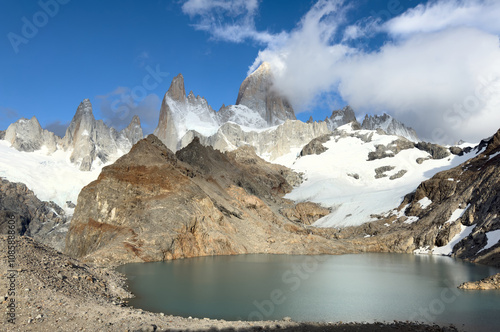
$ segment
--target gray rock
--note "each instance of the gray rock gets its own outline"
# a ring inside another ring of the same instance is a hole
[[[60,140],[55,134],[46,130],[42,129],[36,117],[32,117],[30,120],[22,118],[9,126],[6,131],[4,139],[12,144],[13,147],[20,151],[31,152],[39,150],[44,146],[46,146],[50,154],[55,151]]]
[[[394,169],[395,169],[395,166],[381,166],[383,167],[376,168],[375,171],[375,178],[377,179],[385,177],[387,177],[387,175],[385,173]]]
[[[352,177],[357,180],[361,177],[359,177],[359,174],[355,173],[348,173],[350,174],[346,174],[351,177]]]
[[[418,142],[419,140],[416,132],[411,128],[406,126],[402,123],[395,119],[389,115],[384,113],[384,114],[380,116],[376,115],[374,116],[370,116],[366,115],[361,126],[362,129],[373,130],[380,129],[384,130],[387,134],[400,136],[405,138],[411,141]]]
[[[129,151],[133,144],[142,138],[142,131],[139,118],[135,116],[128,127],[118,133],[114,128],[109,127],[101,120],[95,120],[92,110],[92,106],[89,99],[85,99],[78,107],[76,113],[71,122],[62,141],[62,145],[65,150],[71,149],[72,153],[70,157],[70,161],[80,166],[80,170],[85,171],[91,170],[93,163],[97,160],[103,163],[108,162],[111,156],[118,156],[118,153]]]
[[[442,159],[447,157],[451,155],[448,149],[444,147],[437,144],[426,142],[418,142],[415,146],[417,149],[428,152],[431,155],[432,159]]]
[[[196,118],[207,127],[218,127],[219,123],[215,112],[203,97],[195,96],[191,91],[187,97],[185,93],[184,80],[182,74],[178,74],[172,81],[170,86],[163,99],[161,107],[158,125],[153,134],[158,137],[171,151],[175,151],[180,148],[179,143],[180,139],[186,134],[185,124],[193,118]]]
[[[333,111],[331,116],[326,118],[325,121],[327,124],[328,128],[332,131],[341,126],[352,122],[357,122],[355,114],[353,110],[350,106],[346,106],[342,109]]]
[[[301,156],[311,155],[315,154],[318,155],[326,151],[327,149],[323,144],[330,140],[332,136],[332,134],[328,134],[313,139],[301,150],[300,155]]]
[[[243,105],[259,113],[262,118],[266,121],[269,126],[277,125],[289,120],[296,120],[293,108],[286,98],[278,93],[273,87],[273,82],[274,78],[270,64],[264,61],[256,71],[249,75],[243,82],[240,87],[236,103],[236,105]]]
[[[23,183],[13,183],[3,178],[0,183],[0,234],[7,234],[6,222],[8,221],[7,215],[14,215],[16,218],[16,234],[30,236],[42,243],[61,251],[64,246],[64,242],[68,225],[68,220],[63,209],[53,202],[48,202],[40,201]]]
[[[395,174],[389,177],[390,180],[394,180],[402,177],[407,173],[407,170],[401,170],[399,171]]]
[[[324,122],[314,122],[309,124],[299,121],[289,120],[275,128],[271,128],[267,130],[252,131],[244,130],[238,125],[233,123],[224,123],[213,136],[206,137],[195,131],[190,131],[186,133],[179,143],[179,147],[185,147],[192,141],[194,137],[198,137],[203,145],[207,146],[211,146],[220,151],[230,151],[243,146],[248,145],[254,147],[257,155],[268,155],[271,161],[285,154],[290,152],[292,148],[299,148],[303,147],[305,142],[309,142],[315,138],[330,133]]]

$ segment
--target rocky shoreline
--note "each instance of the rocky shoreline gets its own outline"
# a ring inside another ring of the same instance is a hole
[[[471,282],[466,282],[460,285],[459,287],[460,289],[473,290],[499,290],[500,288],[500,273],[497,274],[486,278],[485,278],[479,281]]]
[[[0,322],[0,330],[5,331],[186,331],[275,331],[412,331],[458,331],[454,326],[446,327],[432,326],[408,322],[378,323],[298,323],[290,320],[253,322],[187,318],[149,312],[129,307],[123,299],[132,296],[125,288],[125,277],[110,268],[104,268],[86,264],[39,243],[28,237],[22,236],[15,239],[16,245],[12,256],[8,254],[8,237],[4,235],[0,237],[0,249],[3,254],[0,263],[0,290],[2,297],[3,316]]]

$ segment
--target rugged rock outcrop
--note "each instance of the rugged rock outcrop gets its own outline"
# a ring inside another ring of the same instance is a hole
[[[304,146],[300,153],[300,156],[303,156],[315,154],[317,155],[322,153],[326,151],[327,149],[323,144],[330,140],[333,134],[328,134],[316,138],[312,140],[307,144]]]
[[[203,145],[211,146],[220,151],[230,151],[246,145],[254,147],[257,154],[261,156],[265,156],[272,160],[290,152],[294,148],[302,148],[306,142],[308,142],[317,137],[328,134],[329,130],[324,122],[305,123],[297,120],[288,120],[284,123],[274,128],[270,128],[266,130],[247,130],[234,123],[225,123],[218,129],[216,133],[208,137],[202,135],[195,131],[188,131],[179,144],[183,147],[186,146],[192,141],[194,137],[198,137]]]
[[[311,225],[312,224],[319,219],[329,214],[330,210],[326,208],[322,207],[318,204],[310,202],[304,202],[302,203],[298,203],[295,207],[291,208],[285,208],[280,211],[282,215],[293,221],[301,222],[307,225]]]
[[[29,236],[39,242],[47,245],[60,251],[64,249],[65,238],[68,227],[68,221],[66,216],[64,210],[53,202],[47,202],[41,201],[23,184],[10,182],[2,178],[0,185],[0,234],[8,234],[8,223],[9,219],[15,219],[15,231],[16,235],[24,235]],[[12,215],[15,218],[7,218]]]
[[[267,123],[270,126],[278,125],[288,120],[296,120],[293,108],[286,98],[279,93],[273,86],[274,79],[272,69],[269,63],[263,62],[257,69],[244,80],[240,87],[236,103],[236,105],[243,105],[257,112]]]
[[[130,125],[122,131],[118,132],[113,128],[108,127],[102,120],[96,121],[93,115],[92,106],[89,99],[85,99],[79,105],[62,141],[62,145],[65,150],[73,150],[69,160],[79,166],[81,171],[89,171],[92,167],[93,161],[98,160],[103,163],[108,162],[111,156],[128,151],[132,146],[132,142],[136,142],[143,137],[142,131],[138,117],[134,117]]]
[[[357,122],[356,117],[353,109],[349,106],[346,106],[342,109],[333,111],[331,116],[326,118],[325,121],[327,124],[328,128],[332,131],[339,127],[352,122]]]
[[[112,165],[105,167],[98,179],[84,188],[80,194],[66,242],[65,253],[103,264],[166,260],[178,258],[220,254],[265,253],[334,253],[335,249],[331,242],[321,236],[309,235],[304,227],[282,216],[278,210],[284,207],[295,207],[293,203],[281,197],[292,189],[286,178],[292,177],[289,170],[281,166],[268,164],[255,155],[249,148],[224,153],[202,145],[197,139],[175,154],[166,148],[158,138],[151,135],[136,144],[127,155],[120,158]]]
[[[38,150],[45,146],[50,154],[55,151],[60,140],[55,134],[47,130],[42,129],[36,117],[33,116],[30,120],[22,118],[9,126],[5,133],[4,139],[12,144],[13,147],[20,151],[31,152]]]
[[[451,154],[449,149],[444,147],[437,144],[426,142],[419,142],[415,144],[415,147],[419,149],[427,152],[431,155],[432,159],[442,159],[447,157]]]
[[[459,287],[460,289],[473,290],[496,290],[500,289],[500,273],[483,279],[479,281],[471,282],[466,282],[460,285]]]
[[[411,141],[418,142],[419,140],[418,136],[414,129],[406,126],[405,125],[389,115],[385,113],[381,116],[377,115],[372,116],[366,115],[361,125],[362,129],[372,130],[381,129],[385,131],[388,134],[404,137]]]

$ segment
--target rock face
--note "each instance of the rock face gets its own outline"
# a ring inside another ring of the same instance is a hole
[[[298,129],[299,125],[290,125],[288,120],[295,119],[294,111],[286,99],[280,96],[272,87],[273,76],[269,64],[264,63],[242,83],[236,105],[222,106],[217,113],[210,107],[204,98],[194,96],[192,92],[186,97],[183,76],[180,74],[174,78],[163,100],[161,108],[159,122],[154,134],[172,151],[176,151],[188,145],[194,137],[199,137],[203,144],[212,146],[222,151],[229,151],[243,145],[249,144],[255,147],[258,154],[271,152],[276,157],[276,152],[265,151],[273,148],[262,149],[263,145],[279,146],[277,150],[289,152],[289,147],[296,147],[298,139],[293,139],[294,143],[288,144],[287,140],[296,134],[286,130]],[[307,126],[302,126],[298,133],[299,137],[305,136],[305,141],[300,142],[300,146],[311,139],[317,137],[316,133],[310,136],[310,132],[316,132],[321,125],[311,124]],[[271,130],[261,135],[262,130],[277,125],[285,126],[280,129]],[[274,136],[274,140],[269,145],[269,136]],[[279,132],[285,135],[283,138],[276,136]],[[284,143],[284,148],[280,147],[280,143]],[[264,143],[259,139],[266,139]]]
[[[31,152],[41,149],[42,146],[46,146],[50,154],[55,151],[60,140],[55,134],[46,130],[42,129],[36,117],[32,117],[30,120],[23,118],[12,124],[8,128],[5,133],[4,139],[11,143],[13,147],[20,151]]]
[[[92,106],[89,100],[85,99],[78,107],[76,113],[71,122],[62,141],[63,149],[67,150],[71,149],[72,153],[70,157],[71,162],[76,163],[82,171],[89,171],[92,167],[93,161],[98,160],[103,163],[106,163],[112,155],[121,154],[129,150],[132,146],[132,142],[137,142],[143,136],[138,117],[134,117],[130,125],[122,131],[118,132],[113,128],[108,127],[102,120],[96,121],[93,115]]]
[[[197,130],[203,135],[207,135],[207,131],[212,131],[219,126],[215,111],[210,107],[205,99],[198,96],[196,98],[192,92],[186,97],[184,82],[184,77],[180,74],[173,79],[169,89],[165,95],[161,105],[159,121],[158,125],[154,133],[170,150],[175,151],[179,148],[178,143],[188,130]]]
[[[213,135],[206,137],[194,131],[187,132],[179,144],[183,147],[190,143],[194,137],[198,137],[203,145],[211,146],[220,151],[230,151],[246,145],[254,147],[257,154],[261,156],[265,156],[272,160],[290,152],[294,148],[299,148],[303,147],[305,143],[310,141],[317,137],[328,134],[329,130],[324,122],[304,123],[300,121],[287,120],[285,123],[276,127],[258,131],[246,130],[234,123],[225,123]]]
[[[350,106],[346,106],[342,109],[333,111],[331,116],[326,118],[325,121],[327,124],[328,129],[332,131],[339,127],[352,122],[357,122],[355,114],[353,110]]]
[[[23,118],[10,125],[4,134],[4,139],[10,142],[14,148],[21,151],[32,152],[40,149],[45,146],[49,154],[61,149],[71,151],[70,161],[79,166],[82,171],[88,171],[92,168],[92,164],[96,159],[105,164],[112,155],[121,155],[129,150],[138,141],[143,138],[142,130],[139,118],[135,115],[128,127],[119,132],[105,125],[102,120],[96,121],[92,112],[92,106],[89,100],[85,99],[78,107],[74,116],[62,139],[50,131],[42,129],[37,119],[34,117],[29,120]]]
[[[54,203],[40,201],[24,184],[18,183],[13,183],[6,180],[2,179],[0,183],[0,222],[0,234],[7,234],[8,229],[7,226],[8,216],[13,215],[16,221],[16,234],[29,236],[42,243],[61,251],[63,250],[68,224],[64,210]]]
[[[260,159],[249,147],[228,153],[224,153],[201,145],[198,138],[175,154],[166,148],[158,138],[151,135],[136,144],[127,155],[120,158],[112,165],[105,167],[98,179],[84,188],[80,194],[75,212],[66,241],[65,253],[103,264],[166,260],[187,257],[222,254],[263,253],[310,253],[335,252],[334,246],[322,236],[308,235],[305,229],[282,215],[279,210],[284,207],[295,207],[293,203],[281,197],[293,188],[286,179],[299,177],[284,167],[270,164]]]
[[[273,75],[271,67],[269,63],[263,62],[256,71],[249,75],[243,82],[240,87],[236,103],[236,105],[243,105],[257,112],[267,123],[270,126],[278,125],[288,120],[295,120],[296,118],[293,109],[288,100],[279,94],[273,87]]]
[[[362,129],[371,130],[382,129],[388,134],[400,136],[406,138],[411,141],[418,142],[419,140],[416,132],[411,128],[406,126],[402,123],[395,119],[389,115],[384,113],[384,114],[380,116],[376,115],[374,116],[370,116],[366,115],[361,125]]]

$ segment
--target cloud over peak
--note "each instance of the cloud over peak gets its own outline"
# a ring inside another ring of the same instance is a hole
[[[278,35],[256,31],[254,21],[258,11],[258,1],[251,1],[248,8],[239,1],[190,0],[184,4],[183,10],[193,17],[198,15],[200,24],[205,24],[212,37],[232,42],[242,42],[248,39],[262,43],[265,48],[259,52],[249,71],[254,71],[262,61],[270,62],[275,74],[275,87],[287,96],[297,112],[313,110],[328,95],[334,94],[353,106],[358,112],[373,113],[386,112],[414,127],[422,138],[443,143],[452,143],[460,139],[476,141],[496,131],[500,124],[500,112],[494,110],[500,105],[500,45],[498,35],[500,31],[500,2],[491,0],[440,0],[423,2],[407,10],[402,9],[394,17],[370,16],[347,20],[356,3],[339,0],[318,0],[292,30]],[[215,18],[222,13],[232,13],[236,17],[230,25],[219,24]],[[370,48],[355,46],[373,38],[383,39],[382,47]]]

